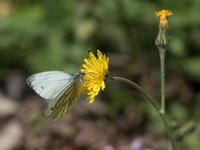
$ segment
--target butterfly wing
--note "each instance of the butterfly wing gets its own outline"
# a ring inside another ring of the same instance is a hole
[[[80,88],[79,84],[75,81],[74,81],[57,97],[56,100],[49,103],[48,108],[46,112],[44,112],[44,116],[46,117],[50,117],[54,119],[61,117],[70,110],[77,100],[80,94]]]
[[[34,89],[34,91],[42,97],[46,99],[49,104],[48,105],[47,111],[44,112],[44,116],[49,117],[56,119],[63,116],[63,115],[69,111],[78,98],[80,94],[81,84],[80,75],[78,74],[69,74],[59,71],[50,71],[48,72],[44,72],[32,75],[27,79],[27,83],[30,87]]]
[[[73,82],[73,76],[72,74],[68,74],[60,71],[47,71],[49,72],[44,72],[36,74],[35,74],[31,76],[27,79],[27,84],[38,94],[42,97],[46,99],[46,100],[50,100],[54,99],[67,87]]]

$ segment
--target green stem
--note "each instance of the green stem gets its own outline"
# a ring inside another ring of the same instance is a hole
[[[132,86],[142,93],[144,96],[145,94],[145,96],[153,106],[156,110],[157,112],[159,110],[159,106],[158,105],[150,95],[141,87],[137,84],[133,82],[132,81],[122,77],[113,77],[114,80],[120,81],[128,84]]]
[[[160,60],[161,77],[161,108],[160,112],[164,114],[165,112],[165,49],[159,48]]]
[[[163,123],[168,137],[171,144],[173,150],[177,150],[175,142],[175,139],[171,130],[169,126],[167,118],[165,114],[166,113],[162,113],[158,110],[160,109],[159,106],[153,98],[141,87],[137,84],[133,82],[132,81],[122,77],[113,77],[111,78],[117,81],[120,81],[128,84],[135,88],[143,94],[155,109],[157,113],[160,117],[162,121],[162,123]]]
[[[164,125],[165,129],[167,133],[168,138],[171,144],[173,150],[177,150],[176,145],[175,138],[169,126],[169,122],[166,115],[164,114],[166,113],[159,113],[159,115],[161,118]]]

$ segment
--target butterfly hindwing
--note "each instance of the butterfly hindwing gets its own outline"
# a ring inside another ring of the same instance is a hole
[[[77,83],[78,82],[74,81],[58,96],[55,101],[50,102],[48,106],[48,109],[44,114],[45,117],[50,117],[54,119],[61,117],[70,110],[73,105],[77,100],[80,92],[80,88],[79,88]]]

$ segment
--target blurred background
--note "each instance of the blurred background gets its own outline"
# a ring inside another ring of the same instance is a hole
[[[0,0],[0,150],[167,150],[168,140],[164,132],[163,125],[151,105],[135,90],[129,86],[114,82],[108,81],[105,90],[95,100],[93,104],[88,105],[86,99],[82,98],[70,112],[61,119],[55,121],[40,116],[46,107],[46,102],[27,86],[25,81],[28,76],[35,73],[52,70],[61,70],[74,73],[79,72],[84,59],[88,54],[87,50],[90,49],[95,53],[98,48],[110,58],[109,71],[114,76],[122,76],[130,79],[142,86],[156,99],[160,99],[160,70],[158,50],[154,43],[158,30],[159,18],[155,17],[154,12],[167,8],[175,13],[170,17],[169,22],[171,39],[166,58],[166,76],[167,80],[166,87],[167,113],[170,119],[172,128],[176,131],[183,129],[185,125],[192,121],[196,123],[196,128],[179,139],[177,143],[180,150],[198,150],[200,146],[200,89],[200,19],[200,0],[169,0],[165,1],[157,0],[153,1],[143,0],[28,0]]]

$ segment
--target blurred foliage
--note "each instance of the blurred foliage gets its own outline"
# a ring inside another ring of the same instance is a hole
[[[154,12],[164,8],[172,10],[174,14],[170,19],[170,28],[171,40],[167,54],[167,78],[178,75],[172,82],[179,83],[176,79],[182,78],[187,84],[185,92],[180,93],[186,87],[182,83],[176,92],[180,94],[171,94],[168,98],[170,99],[168,112],[173,120],[179,120],[181,125],[193,118],[199,123],[200,110],[198,109],[200,101],[199,95],[200,83],[200,59],[199,55],[200,45],[199,41],[200,37],[200,21],[199,17],[200,11],[200,0],[187,0],[165,1],[157,0],[155,1],[139,0],[59,0],[55,1],[47,0],[0,0],[0,80],[3,81],[12,70],[19,69],[23,70],[29,74],[42,71],[51,70],[64,70],[68,72],[78,72],[88,49],[94,50],[99,49],[110,56],[110,73],[128,77],[140,83],[144,83],[147,76],[151,76],[149,80],[152,80],[153,96],[159,96],[159,61],[157,49],[154,44],[154,42],[158,29],[158,18],[154,17]],[[139,94],[132,93],[132,90],[127,87],[114,87],[110,84],[104,95],[107,102],[111,104],[108,112],[112,117],[117,116],[126,105],[133,105],[134,109],[151,120],[153,124],[157,123],[155,115]],[[193,150],[200,146],[199,139],[200,131],[190,138],[185,138],[184,142],[189,149]],[[186,101],[182,97],[191,91],[191,94]]]

